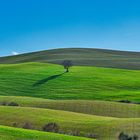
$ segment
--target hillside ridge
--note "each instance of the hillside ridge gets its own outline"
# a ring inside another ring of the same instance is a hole
[[[131,69],[140,69],[140,52],[120,51],[111,50],[105,49],[83,48],[61,48],[59,49],[46,50],[44,51],[34,52],[17,55],[14,56],[0,57],[0,63],[4,64],[13,63],[35,62],[45,62],[57,64],[61,64],[64,60],[71,60],[73,64],[73,65],[84,66],[88,66],[105,67],[112,68]]]

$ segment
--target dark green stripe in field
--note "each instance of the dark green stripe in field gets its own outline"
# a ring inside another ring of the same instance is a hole
[[[72,60],[73,64],[76,65],[92,66],[103,67],[117,68],[134,69],[140,69],[140,52],[134,52],[116,51],[111,50],[95,49],[75,48],[70,48],[68,49],[57,49],[45,51],[36,52],[32,53],[25,54],[14,56],[0,58],[0,63],[12,63],[31,62],[46,62],[59,64],[62,63],[63,60]]]

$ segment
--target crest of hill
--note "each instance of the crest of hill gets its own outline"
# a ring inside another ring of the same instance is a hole
[[[63,49],[55,49],[37,52],[28,53],[24,54],[16,55],[17,56],[0,57],[0,63],[6,63],[6,64],[10,63],[14,63],[33,62],[45,62],[57,64],[61,64],[64,60],[71,60],[74,65],[90,66],[103,67],[113,68],[132,69],[140,69],[140,52],[133,52],[123,51],[107,50],[103,49],[83,48],[65,48]]]

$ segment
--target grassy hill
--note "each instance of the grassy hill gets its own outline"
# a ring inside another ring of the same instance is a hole
[[[0,95],[15,96],[23,96],[38,97],[52,99],[65,99],[98,100],[106,100],[111,101],[128,100],[138,102],[140,102],[140,71],[136,70],[124,70],[120,69],[102,68],[91,67],[75,66],[71,68],[69,73],[64,73],[64,70],[62,66],[58,65],[41,63],[33,62],[34,63],[12,64],[0,64]]]
[[[52,100],[37,98],[31,97],[27,97],[5,96],[0,96],[0,104],[4,103],[9,104],[7,103],[13,102],[18,103],[19,106],[24,107],[44,108],[51,109],[68,111],[94,115],[103,116],[115,117],[122,118],[140,118],[140,105],[122,103],[103,101],[95,101],[77,100]]]
[[[87,138],[85,138],[75,137],[62,135],[58,134],[43,132],[32,130],[27,130],[16,128],[9,127],[5,126],[0,126],[0,140],[47,140],[45,139],[50,140],[91,140]]]
[[[50,122],[55,122],[59,125],[60,129],[59,131],[64,132],[62,133],[68,134],[72,132],[79,132],[80,136],[87,136],[90,132],[90,134],[94,134],[98,139],[105,140],[111,139],[112,140],[116,140],[117,137],[120,132],[125,132],[129,134],[136,133],[139,137],[140,135],[140,127],[139,129],[140,122],[140,118],[122,118],[104,117],[93,115],[89,115],[85,114],[68,112],[64,111],[45,109],[24,107],[6,107],[1,106],[0,109],[1,113],[0,114],[0,124],[8,126],[12,126],[14,122],[18,125],[15,126],[19,127],[23,127],[24,123],[28,122],[32,125],[33,129],[41,130],[44,125]]]
[[[91,134],[99,140],[116,140],[120,132],[124,132],[128,134],[137,134],[140,138],[140,106],[135,104],[127,104],[116,102],[122,100],[127,100],[135,102],[140,102],[140,70],[127,70],[130,69],[139,69],[139,53],[91,49],[60,49],[56,50],[45,51],[2,58],[0,58],[0,63],[5,63],[0,65],[0,104],[4,103],[15,102],[19,104],[19,107],[7,106],[0,106],[0,125],[11,126],[16,123],[16,127],[22,128],[25,123],[29,122],[34,130],[41,130],[44,125],[50,122],[56,122],[60,127],[60,133],[71,134],[76,132],[85,137],[89,136]],[[49,140],[57,140],[62,139],[67,140],[71,139],[76,140],[82,140],[82,138],[59,135],[34,131],[30,131],[0,126],[0,138],[3,140],[16,140],[20,134],[23,138],[39,138],[36,140],[42,140],[47,136]],[[69,73],[65,73],[64,69],[61,65],[46,63],[39,63],[43,62],[59,63],[67,58],[73,61],[75,65],[90,65],[88,66],[74,66],[71,68]],[[92,67],[94,61],[95,66],[112,67],[116,67],[114,68],[106,68]],[[116,68],[127,68],[128,69],[114,69]],[[15,63],[13,64],[4,64],[6,63]],[[19,63],[21,62],[29,62],[27,63]],[[32,61],[38,61],[36,62],[30,62]],[[40,98],[33,98],[38,97]]]
[[[25,54],[15,56],[3,57],[0,58],[0,63],[12,63],[31,62],[46,62],[59,64],[62,63],[63,60],[72,60],[73,64],[76,65],[94,66],[101,67],[119,68],[132,69],[140,69],[140,52],[135,52],[117,51],[100,49],[74,48],[70,48],[68,49],[57,49],[44,51],[36,52]]]

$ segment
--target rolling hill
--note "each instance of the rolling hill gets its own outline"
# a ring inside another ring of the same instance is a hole
[[[0,63],[14,63],[33,62],[45,62],[58,64],[62,63],[62,61],[66,60],[70,60],[72,61],[74,65],[94,66],[101,67],[115,68],[132,69],[140,69],[140,52],[135,52],[117,51],[112,50],[96,49],[78,48],[68,48],[64,49],[58,49],[43,51],[30,53],[18,55],[17,56],[1,57],[0,59]]]
[[[140,127],[139,129],[140,122],[140,118],[122,118],[108,117],[104,117],[100,116],[83,114],[57,110],[43,109],[38,108],[22,107],[14,107],[0,106],[0,112],[1,110],[0,117],[0,123],[1,125],[12,126],[16,123],[16,127],[23,127],[23,125],[27,122],[31,124],[33,129],[40,130],[42,130],[43,126],[48,123],[53,122],[57,123],[59,126],[59,132],[62,132],[66,134],[73,133],[77,133],[81,136],[87,137],[90,134],[94,135],[98,140],[106,140],[110,139],[112,140],[116,140],[120,132],[124,132],[130,134],[136,134],[140,137]]]
[[[5,140],[17,140],[19,137],[24,139],[31,138],[37,140],[42,140],[47,137],[48,140],[57,140],[61,139],[68,140],[89,140],[79,137],[74,137],[41,132],[30,130],[17,129],[22,128],[25,123],[29,123],[32,125],[32,129],[37,130],[41,130],[44,125],[51,122],[56,122],[60,127],[60,133],[71,135],[77,134],[81,136],[87,137],[91,136],[100,140],[116,140],[118,136],[121,132],[131,135],[137,134],[140,138],[140,105],[136,104],[124,103],[117,102],[123,100],[140,103],[140,52],[128,52],[107,50],[95,49],[82,49],[59,49],[23,54],[14,56],[2,57],[0,59],[0,124],[4,126],[0,126],[0,139]],[[61,65],[57,65],[66,60],[70,60],[73,62],[74,66],[70,68],[70,72],[66,73]],[[18,103],[19,107],[7,106],[10,102]],[[11,128],[6,126],[14,126],[15,123],[17,128]]]
[[[27,130],[16,128],[9,127],[5,126],[0,126],[0,140],[47,140],[45,139],[50,140],[91,140],[87,138],[83,138],[70,136],[63,135],[51,133],[43,132],[32,130]]]
[[[78,100],[52,100],[39,98],[29,97],[7,96],[0,96],[0,105],[4,104],[7,105],[12,102],[18,103],[17,104],[21,107],[27,107],[42,108],[51,109],[68,111],[80,113],[95,115],[102,116],[110,117],[125,118],[140,118],[140,105],[131,104],[125,103],[112,102],[106,101],[96,101]]]
[[[62,66],[54,64],[41,63],[33,62],[34,63],[11,64],[0,64],[0,95],[13,96],[25,96],[45,98],[52,99],[70,99],[93,100],[105,100],[112,101],[129,100],[131,101],[140,102],[140,71],[136,70],[125,70],[119,69],[103,68],[89,67],[79,66],[75,66],[71,68],[69,73],[64,73],[64,70]]]

